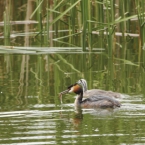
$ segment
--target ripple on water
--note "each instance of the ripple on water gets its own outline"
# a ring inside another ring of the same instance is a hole
[[[135,141],[139,141],[137,136],[140,135],[140,143],[144,141],[143,132],[145,117],[145,104],[141,104],[142,97],[138,98],[136,96],[135,99],[128,97],[121,100],[122,104],[121,108],[115,109],[84,109],[80,112],[74,111],[74,104],[63,104],[55,108],[55,104],[36,104],[31,107],[37,110],[20,111],[0,112],[0,132],[1,130],[0,140],[1,144],[13,144],[21,145],[53,144],[78,144],[81,142],[88,142],[90,139],[95,142],[97,140],[101,144],[100,140],[102,137],[102,144],[108,141],[120,141],[125,140],[128,138],[134,138]],[[139,119],[141,128],[136,124]],[[134,119],[137,118],[138,120]]]

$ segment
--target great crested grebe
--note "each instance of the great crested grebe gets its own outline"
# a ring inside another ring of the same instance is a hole
[[[83,97],[88,98],[89,96],[96,95],[101,95],[110,97],[115,98],[121,98],[121,94],[116,92],[102,90],[100,89],[94,89],[88,90],[87,85],[87,83],[85,79],[80,79],[77,83],[81,84],[81,85],[83,88]]]
[[[119,107],[121,106],[120,102],[116,100],[112,97],[111,96],[112,93],[112,96],[116,97],[118,95],[119,97],[119,93],[115,93],[115,92],[99,90],[97,89],[87,90],[87,84],[86,80],[82,79],[79,80],[79,81],[72,85],[68,87],[68,89],[60,93],[60,97],[61,96],[64,94],[73,92],[77,94],[77,96],[75,102],[75,106],[79,107],[88,108],[112,108]],[[85,95],[89,98],[87,98],[83,100],[84,95]],[[109,92],[109,96],[108,94]]]

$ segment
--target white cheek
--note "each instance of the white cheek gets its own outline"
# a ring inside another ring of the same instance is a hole
[[[74,88],[72,87],[69,91],[70,93],[73,92],[74,92]]]

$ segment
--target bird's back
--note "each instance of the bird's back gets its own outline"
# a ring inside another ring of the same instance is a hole
[[[113,98],[106,96],[98,95],[94,95],[86,99],[81,102],[81,106],[85,108],[112,108],[119,107],[121,106],[120,102],[116,100]]]
[[[113,98],[121,98],[121,94],[116,92],[108,91],[97,89],[92,89],[90,90],[86,90],[88,91],[84,92],[83,97],[87,98],[91,96],[97,95],[106,96]]]

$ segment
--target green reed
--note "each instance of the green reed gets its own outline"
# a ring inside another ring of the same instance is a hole
[[[43,0],[38,0],[36,1],[37,7],[34,12],[36,11],[37,13],[37,19],[39,23],[38,24],[38,31],[40,32],[40,36],[39,34],[40,38],[40,43],[42,46],[42,38],[43,40],[42,35],[43,31],[42,18],[42,4]]]
[[[138,53],[138,61],[141,61],[142,49],[140,48],[145,47],[144,39],[144,0],[132,0],[134,1],[128,0],[103,0],[105,1],[97,0],[49,0],[51,1],[43,0],[36,0],[36,5],[33,12],[30,17],[30,19],[36,19],[38,22],[38,32],[37,36],[39,36],[40,45],[43,46],[76,47],[82,47],[82,51],[92,51],[98,48],[104,48],[108,54],[109,58],[119,57],[127,60],[126,53],[130,46],[130,43]],[[7,7],[4,14],[4,33],[5,37],[9,37],[10,33],[10,26],[8,24],[10,12]],[[138,15],[138,20],[132,22],[132,19],[136,18]],[[139,33],[139,38],[135,38],[135,34]],[[61,29],[64,32],[60,32]],[[135,29],[136,27],[139,31]],[[143,54],[143,59],[145,58]],[[24,6],[24,0],[23,3]]]
[[[87,22],[88,26],[88,46],[89,50],[92,50],[92,26],[91,22]],[[90,20],[92,19],[92,14],[91,16],[92,12],[91,7],[91,3],[89,0],[87,4],[88,8],[87,15],[88,13],[88,15],[87,19]]]
[[[97,1],[96,1],[94,8],[94,16],[93,14],[94,21],[95,19],[97,23],[94,24],[93,30],[98,31],[99,31],[99,33],[100,37],[95,36],[95,38],[93,38],[98,40],[97,41],[96,43],[95,40],[94,39],[95,44],[94,42],[94,47],[97,43],[98,47],[104,48],[103,47],[105,46],[102,40],[104,40],[104,25],[102,25],[104,22],[104,16],[103,3],[101,3]]]
[[[86,44],[86,40],[87,26],[87,21],[88,17],[87,19],[88,13],[88,9],[87,4],[88,4],[86,0],[82,1],[81,0],[81,5],[82,19],[82,45],[83,51],[85,51],[87,46]]]
[[[4,36],[5,40],[3,41],[5,41],[5,45],[9,45],[10,43],[10,39],[9,41],[10,37],[10,20],[11,6],[10,8],[11,4],[11,0],[9,1],[6,0],[6,5],[3,17],[4,17]]]
[[[138,41],[142,43],[140,43],[141,45],[140,44],[138,52],[139,56],[138,57],[140,63],[141,54],[141,50],[143,47],[143,61],[145,65],[145,50],[144,52],[145,48],[145,12],[144,14],[145,10],[145,2],[143,0],[139,1],[136,0],[137,11],[138,15],[139,28],[140,38],[139,36],[140,40]]]
[[[142,86],[144,86],[145,84],[145,76],[144,78],[145,72],[145,2],[144,0],[136,1],[138,0],[134,1],[136,2],[138,17],[139,27],[139,31],[140,35],[139,40],[138,55],[138,60],[140,63],[142,57],[143,62],[141,70],[142,70],[143,77],[143,81]],[[143,88],[142,91],[145,96],[145,92]]]
[[[119,0],[121,1],[113,0],[108,0],[103,1],[97,0],[89,1],[91,0],[65,0],[57,1],[59,0],[54,0],[53,3],[48,2],[41,0],[37,0],[37,6],[33,14],[37,11],[38,15],[39,27],[39,31],[42,31],[42,20],[46,20],[46,34],[47,36],[44,43],[50,46],[81,46],[83,51],[86,51],[88,46],[90,52],[94,47],[98,47],[105,48],[110,58],[115,54],[115,55],[121,52],[119,56],[122,58],[126,59],[126,51],[128,47],[128,39],[125,32],[130,32],[135,33],[135,30],[130,31],[131,19],[137,17],[136,11],[133,11],[131,7],[132,6],[136,7],[137,6],[132,4],[132,1]],[[46,8],[46,13],[43,12],[44,19],[42,16],[42,5],[45,2],[47,3]],[[60,34],[59,30],[69,30]],[[121,33],[121,37],[116,35],[116,31],[117,32]],[[54,33],[50,33],[50,31],[54,31]],[[46,43],[46,41],[47,41],[52,43]],[[138,0],[135,4],[139,3]]]
[[[4,12],[4,35],[5,41],[5,45],[8,45],[9,44],[10,32],[10,27],[9,20],[7,19],[9,19],[7,14]]]

